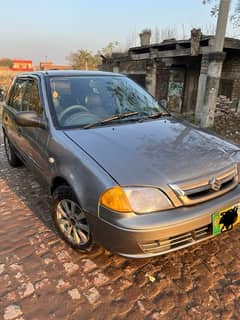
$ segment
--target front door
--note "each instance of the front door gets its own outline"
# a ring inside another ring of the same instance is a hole
[[[6,131],[6,133],[9,139],[25,162],[26,158],[23,138],[21,134],[21,127],[18,126],[15,121],[15,116],[18,112],[22,111],[22,100],[24,93],[26,84],[26,80],[19,78],[16,79],[9,92],[6,102],[6,106],[3,119],[3,123]]]
[[[48,129],[45,129],[33,127],[21,127],[21,134],[24,141],[25,149],[28,159],[28,161],[31,167],[41,179],[44,182],[48,183],[48,179],[49,175],[48,173],[49,167],[47,146],[48,142],[49,134]],[[35,111],[39,117],[44,119],[45,115],[42,102],[40,98],[39,89],[39,84],[37,78],[28,78],[25,88],[24,94],[22,100],[22,111]]]

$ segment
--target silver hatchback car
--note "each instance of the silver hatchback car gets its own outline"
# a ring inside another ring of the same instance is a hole
[[[135,83],[126,77],[118,74],[97,72],[63,71],[50,71],[19,74],[14,80],[9,90],[3,112],[3,126],[5,149],[9,163],[14,167],[23,163],[36,173],[43,184],[47,185],[53,197],[53,219],[60,236],[75,249],[89,251],[95,242],[114,252],[127,257],[137,258],[154,256],[188,246],[213,237],[232,228],[240,222],[240,148],[233,145],[173,117],[145,91]]]

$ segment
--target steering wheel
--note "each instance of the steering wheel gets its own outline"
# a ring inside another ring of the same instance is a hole
[[[84,112],[89,113],[89,111],[85,106],[79,105],[73,105],[69,107],[62,112],[61,113],[59,117],[59,121],[62,122],[64,122],[71,114],[76,113],[80,111],[80,112]]]

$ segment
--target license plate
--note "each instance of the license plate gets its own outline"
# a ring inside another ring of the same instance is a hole
[[[213,235],[217,235],[223,232],[231,230],[234,227],[239,224],[240,224],[240,203],[220,211],[214,213],[212,216]]]

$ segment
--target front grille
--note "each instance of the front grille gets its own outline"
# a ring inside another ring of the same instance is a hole
[[[191,231],[175,236],[164,239],[152,241],[151,242],[139,243],[140,248],[146,253],[164,253],[175,250],[175,249],[188,246],[195,243],[203,240],[208,238],[212,236],[212,228],[211,224],[199,228]]]
[[[180,198],[184,205],[192,205],[212,199],[224,194],[228,192],[237,186],[238,182],[237,167],[232,165],[231,167],[216,173],[207,176],[207,177],[195,179],[190,181],[179,182],[175,184],[171,184],[170,186]],[[213,186],[211,183],[211,179],[215,179],[220,186],[219,190],[214,190]]]

